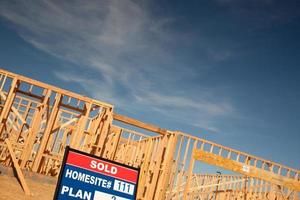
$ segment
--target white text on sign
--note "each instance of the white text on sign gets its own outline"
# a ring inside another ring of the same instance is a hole
[[[87,174],[79,172],[73,170],[67,169],[66,174],[65,172],[65,177],[68,178],[79,181],[87,183],[94,185],[100,186],[101,187],[110,189],[112,184],[112,182],[105,179],[100,179],[102,178],[97,177]]]
[[[97,169],[99,171],[103,171],[107,173],[113,174],[117,174],[117,168],[113,166],[110,167],[110,166],[101,162],[97,162],[96,160],[92,160],[90,164],[90,167],[93,169]]]
[[[79,190],[81,189],[75,190],[71,187],[66,186],[62,186],[61,194],[63,195],[67,195],[67,196],[76,198],[86,200],[91,200],[92,193],[87,191]]]
[[[134,190],[135,186],[132,184],[117,180],[115,180],[114,183],[113,190],[128,194],[132,195],[134,194]]]

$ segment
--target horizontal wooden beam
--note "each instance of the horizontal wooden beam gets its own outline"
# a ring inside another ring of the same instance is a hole
[[[281,176],[274,173],[263,170],[250,165],[248,165],[226,158],[221,157],[223,156],[216,155],[212,153],[203,151],[203,150],[194,149],[194,151],[193,155],[194,159],[202,161],[209,164],[221,167],[225,169],[233,171],[247,176],[256,178],[264,180],[272,183],[278,185],[284,186],[293,190],[300,191],[300,183],[299,181],[294,179]]]
[[[113,115],[113,119],[130,125],[150,131],[161,134],[161,135],[165,135],[167,132],[167,130],[165,129],[163,129],[154,125],[143,122],[140,121],[129,117],[114,113]]]
[[[220,148],[221,151],[226,151],[231,154],[235,154],[246,157],[247,158],[252,160],[259,161],[263,163],[269,163],[267,164],[274,166],[272,167],[277,167],[281,169],[281,170],[284,169],[288,171],[293,172],[297,175],[296,176],[300,177],[300,172],[298,169],[292,168],[282,164],[274,162],[270,160],[265,159],[261,157],[256,156],[228,147],[221,145],[217,143],[194,136],[190,134],[179,131],[175,131],[178,133],[188,138],[190,138],[194,140],[198,140],[200,144],[201,143],[209,146],[210,145],[214,146],[214,148]]]
[[[90,98],[64,89],[59,88],[55,86],[38,81],[24,76],[7,71],[3,69],[0,69],[0,74],[3,74],[11,78],[16,78],[19,80],[27,83],[33,85],[46,89],[49,89],[57,93],[61,93],[61,94],[69,96],[85,102],[91,102],[94,104],[95,104],[111,108],[113,107],[113,105],[108,103],[93,99]]]
[[[43,96],[41,96],[31,93],[24,91],[17,89],[19,90],[16,90],[17,93],[31,97],[42,101],[43,100]]]

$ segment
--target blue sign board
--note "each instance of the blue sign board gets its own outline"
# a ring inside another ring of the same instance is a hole
[[[77,199],[90,200],[132,200],[136,199],[136,195],[139,173],[139,169],[128,166],[91,155],[67,147],[66,150],[54,198],[58,200],[73,200]]]

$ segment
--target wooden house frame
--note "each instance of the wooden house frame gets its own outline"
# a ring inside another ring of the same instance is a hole
[[[299,170],[295,169],[227,147],[177,131],[166,130],[150,124],[115,113],[113,105],[84,96],[0,69],[0,165],[11,166],[12,162],[5,140],[9,140],[19,165],[22,169],[54,177],[58,176],[65,147],[67,146],[128,165],[141,168],[138,192],[138,199],[150,200],[175,199],[242,199],[295,200],[299,199],[300,183]],[[203,162],[230,170],[241,175],[223,175],[194,173],[199,161]],[[128,130],[127,125],[134,128]],[[154,134],[147,134],[148,130]]]

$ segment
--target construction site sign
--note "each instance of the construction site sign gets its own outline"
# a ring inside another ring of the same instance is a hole
[[[72,200],[76,199],[93,200],[132,200],[136,199],[136,195],[139,173],[139,169],[128,166],[101,158],[67,147],[65,153],[54,197],[54,199],[63,200],[71,199]]]

